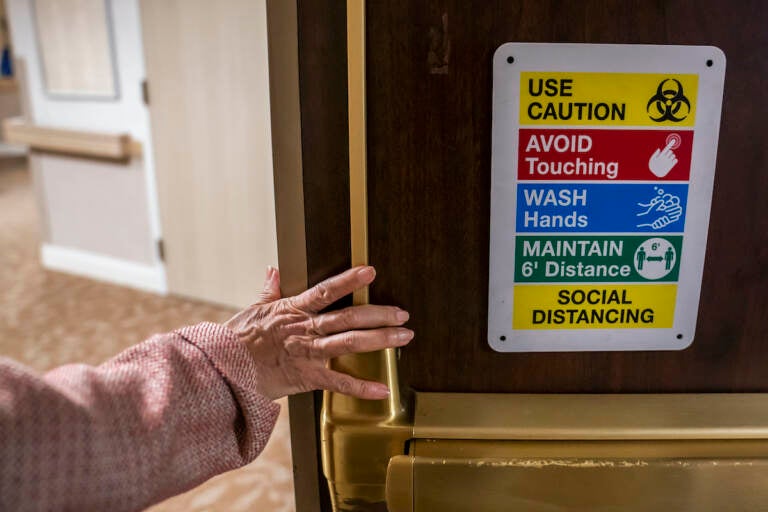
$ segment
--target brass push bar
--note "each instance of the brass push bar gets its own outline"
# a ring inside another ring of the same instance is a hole
[[[401,402],[394,349],[369,354],[342,356],[332,361],[331,368],[363,379],[384,382],[390,387],[390,397],[385,401],[368,402],[329,392],[324,393],[321,417],[321,443],[323,470],[328,481],[334,510],[365,510],[366,505],[383,506],[385,499],[385,483],[387,466],[391,457],[404,452],[406,441],[412,437],[412,427]],[[365,0],[347,0],[348,89],[351,256],[353,266],[368,264],[366,163],[365,40]],[[368,289],[355,293],[353,299],[355,304],[368,303]]]
[[[751,439],[768,440],[768,394],[612,394],[608,395],[504,394],[417,393],[414,432],[415,438],[506,440],[638,440]]]
[[[489,512],[512,511],[539,512],[723,512],[748,512],[765,510],[768,502],[768,459],[764,458],[600,458],[564,458],[560,453],[557,458],[529,457],[481,457],[465,451],[466,455],[454,457],[418,455],[400,456],[392,459],[387,485],[389,512]],[[418,440],[413,448],[417,454],[426,442]],[[496,451],[501,443],[496,441],[492,449]]]
[[[768,502],[768,396],[760,394],[567,395],[526,395],[417,393],[413,437],[408,454],[391,458],[387,478],[387,504],[390,512],[523,510],[527,512],[580,511],[654,512],[659,510],[680,511],[749,511],[766,509]]]

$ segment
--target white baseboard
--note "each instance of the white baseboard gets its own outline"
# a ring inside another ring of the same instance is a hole
[[[41,258],[43,266],[47,269],[69,273],[133,288],[163,294],[167,294],[167,288],[164,269],[161,265],[155,266],[137,263],[87,251],[48,244],[43,244],[41,251]]]

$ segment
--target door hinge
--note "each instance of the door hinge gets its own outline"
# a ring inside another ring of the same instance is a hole
[[[156,242],[157,254],[160,261],[165,262],[165,255],[164,240],[159,238]]]
[[[149,95],[149,89],[147,80],[146,79],[141,81],[141,87],[142,99],[145,105],[149,106],[150,102]]]

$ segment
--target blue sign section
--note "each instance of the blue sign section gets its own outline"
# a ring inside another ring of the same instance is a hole
[[[624,233],[641,232],[678,233],[684,231],[688,191],[688,184],[644,184],[518,183],[516,232],[598,232],[605,233],[620,232]]]

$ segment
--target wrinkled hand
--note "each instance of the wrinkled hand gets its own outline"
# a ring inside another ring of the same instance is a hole
[[[374,267],[356,267],[329,279],[294,297],[281,298],[279,270],[270,267],[259,301],[236,315],[224,325],[234,331],[250,352],[257,367],[258,382],[254,384],[257,391],[270,399],[317,389],[325,389],[365,399],[384,399],[390,394],[386,384],[361,380],[327,368],[329,359],[345,354],[374,351],[406,345],[414,336],[411,330],[401,327],[409,318],[408,313],[396,307],[364,305],[318,314],[323,309],[350,293],[371,283],[375,277]]]

